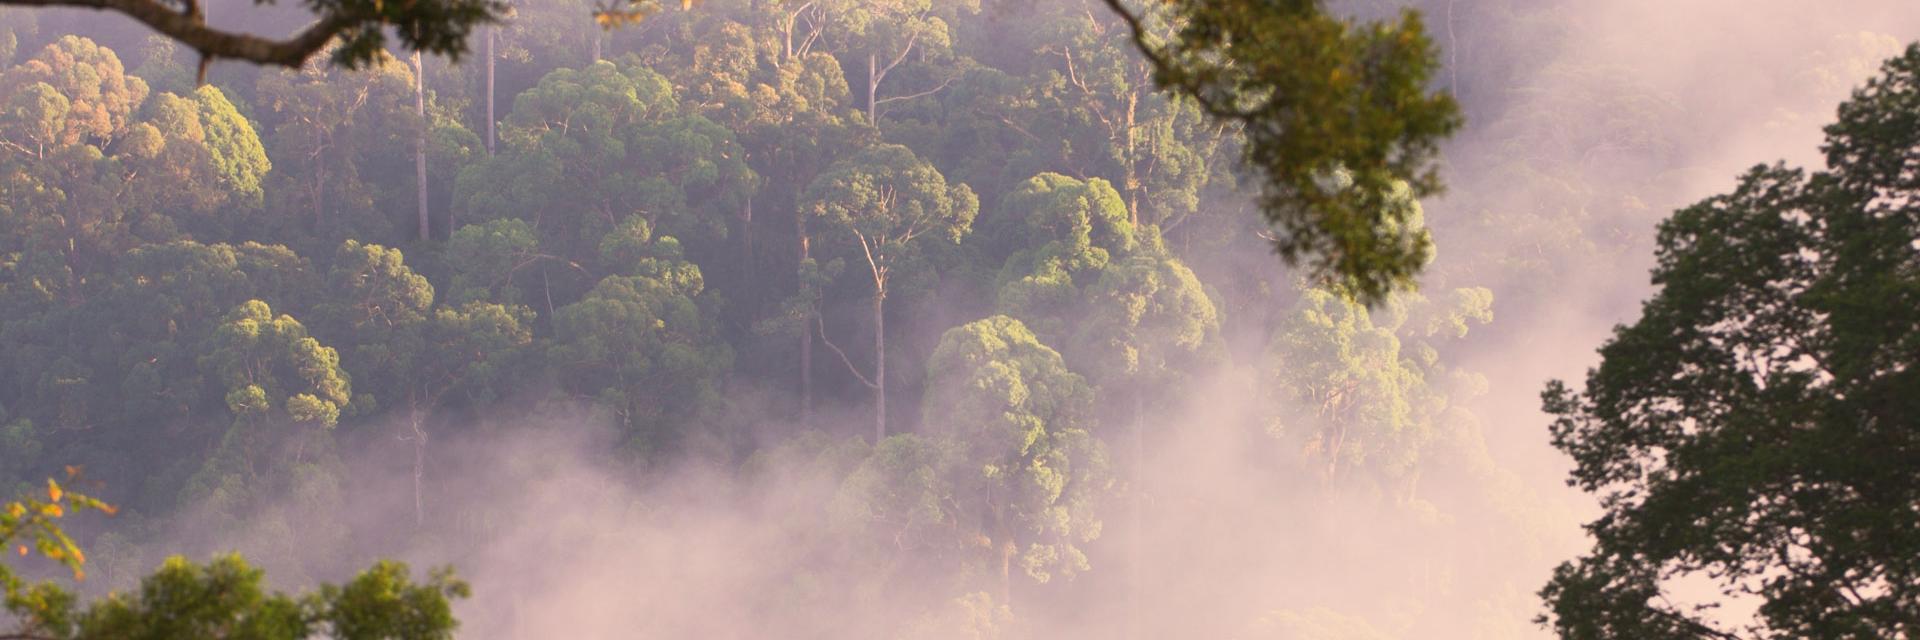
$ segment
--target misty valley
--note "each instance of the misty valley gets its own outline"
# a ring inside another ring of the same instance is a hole
[[[226,0],[0,0],[0,640],[588,638],[1223,639],[1251,640],[1920,638],[1920,128],[1920,10],[1893,0],[1835,3],[1619,0],[337,0],[282,5]]]

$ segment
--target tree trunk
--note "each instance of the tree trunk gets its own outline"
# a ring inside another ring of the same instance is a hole
[[[884,316],[883,310],[886,293],[884,289],[878,289],[873,297],[872,306],[874,325],[875,365],[874,375],[876,446],[886,435],[886,370]]]
[[[410,410],[412,437],[414,448],[413,490],[414,512],[417,529],[424,526],[423,493],[424,471],[424,459],[428,437],[423,424],[423,413],[416,400]]]
[[[430,232],[426,169],[426,142],[427,124],[424,109],[424,71],[420,53],[416,50],[411,58],[416,78],[416,115],[420,120],[420,129],[416,134],[415,166],[417,189],[417,216],[419,240],[425,241],[430,239]]]
[[[1129,591],[1130,605],[1127,637],[1136,639],[1145,637],[1142,628],[1145,583],[1143,562],[1145,558],[1144,503],[1145,484],[1144,407],[1144,394],[1134,393],[1132,425],[1133,480],[1131,514],[1133,530],[1129,547],[1131,587]]]
[[[741,284],[748,286],[747,297],[748,307],[757,310],[758,288],[751,286],[754,269],[753,218],[753,199],[750,194],[745,200],[742,212],[742,254],[739,267],[741,271]]]
[[[489,26],[487,31],[485,76],[486,148],[489,155],[495,153],[496,143],[495,84],[495,63],[496,57],[495,48],[498,26]]]
[[[1011,561],[1016,554],[1017,548],[1009,538],[1001,541],[1000,547],[999,592],[999,605],[1010,607],[1010,586],[1011,582],[1010,573]]]
[[[602,35],[596,30],[592,44],[592,62],[599,62],[602,58]]]
[[[327,148],[327,137],[324,131],[316,130],[315,150],[312,155],[313,161],[313,184],[311,189],[313,208],[313,230],[316,234],[320,231],[324,217],[324,188],[326,172],[325,157],[322,152]]]
[[[811,353],[814,317],[818,310],[810,306],[806,311],[806,317],[801,319],[802,325],[800,332],[800,352],[801,422],[803,426],[810,426],[813,402]],[[798,238],[798,256],[797,271],[801,277],[800,287],[810,288],[811,284],[805,267],[810,258],[810,240],[807,233],[804,214],[796,214],[796,226]],[[812,291],[802,291],[803,295],[812,295]]]
[[[878,126],[877,120],[876,99],[878,80],[876,76],[877,72],[876,56],[870,52],[869,59],[869,73],[867,79],[867,109],[869,117],[869,123],[876,127]]]
[[[1125,116],[1125,171],[1124,180],[1128,195],[1128,207],[1131,224],[1137,229],[1139,224],[1139,195],[1141,187],[1136,168],[1137,164],[1137,138],[1135,122],[1138,92],[1129,92],[1127,99],[1127,108]]]

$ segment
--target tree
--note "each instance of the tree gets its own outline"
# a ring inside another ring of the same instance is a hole
[[[1371,304],[1390,290],[1408,287],[1420,267],[1419,250],[1379,233],[1392,211],[1377,206],[1395,181],[1407,183],[1423,198],[1442,186],[1433,163],[1439,142],[1460,126],[1458,108],[1447,94],[1429,94],[1426,85],[1439,62],[1416,11],[1406,11],[1398,22],[1359,25],[1331,14],[1320,0],[1289,0],[1278,5],[1250,0],[1184,0],[1133,10],[1122,0],[1104,2],[1127,25],[1136,47],[1151,63],[1157,85],[1195,101],[1213,122],[1236,126],[1247,136],[1241,164],[1259,176],[1263,218],[1280,228],[1274,243],[1288,263],[1308,262],[1317,273],[1338,278]],[[394,29],[406,49],[458,57],[465,53],[470,29],[506,16],[507,5],[493,0],[443,0],[390,7],[376,0],[342,0],[312,7],[319,20],[293,37],[278,41],[209,28],[196,0],[110,0],[6,0],[7,5],[88,7],[125,13],[201,53],[201,77],[212,58],[225,57],[296,68],[340,37],[332,59],[350,67],[378,62],[388,27]],[[877,13],[894,19],[873,20],[864,4],[839,12],[816,0],[777,10],[781,63],[806,54],[835,17],[849,17],[847,34],[868,40],[868,121],[877,118],[877,86],[924,38],[928,46],[947,40],[946,23],[926,6],[886,2]],[[607,0],[594,5],[595,18],[606,27],[634,23],[661,11],[653,0]],[[1339,169],[1356,174],[1351,186],[1331,187],[1326,178]],[[883,68],[879,63],[882,50],[891,56]]]
[[[865,97],[864,106],[869,124],[878,124],[880,103],[879,89],[883,81],[912,54],[944,53],[951,45],[948,23],[940,10],[957,8],[977,10],[977,2],[936,3],[929,0],[858,0],[833,3],[825,9],[833,28],[832,38],[846,41],[843,46],[850,53],[864,53],[866,58]]]
[[[1419,456],[1440,434],[1440,421],[1449,403],[1444,387],[1446,373],[1436,346],[1441,340],[1464,338],[1471,325],[1491,322],[1492,292],[1482,288],[1454,289],[1437,301],[1417,294],[1399,293],[1371,310],[1342,291],[1313,288],[1302,291],[1294,309],[1274,332],[1268,350],[1267,388],[1273,392],[1274,411],[1267,432],[1298,447],[1315,466],[1322,481],[1333,481],[1345,469],[1361,467],[1396,485],[1392,491],[1398,500],[1412,500],[1417,481]]]
[[[451,612],[451,600],[468,596],[471,590],[447,568],[433,570],[424,584],[413,583],[406,564],[382,560],[344,585],[322,584],[316,591],[297,598],[262,590],[263,574],[236,555],[227,555],[200,566],[175,555],[144,580],[137,595],[114,594],[81,608],[77,596],[49,582],[29,585],[0,563],[0,594],[15,627],[3,637],[21,640],[160,640],[180,637],[291,640],[315,637],[370,639],[438,640],[450,638],[458,625]],[[57,522],[72,512],[92,510],[112,515],[117,509],[93,497],[68,490],[49,477],[45,484],[46,500],[30,493],[0,505],[0,548],[18,547],[19,555],[27,556],[30,541],[38,554],[71,570],[76,580],[85,579],[86,555]],[[70,480],[78,479],[74,467],[68,467]]]
[[[1006,196],[994,215],[981,218],[974,236],[985,263],[1002,265],[995,279],[995,309],[1001,313],[1017,317],[1043,335],[1062,341],[1070,334],[1066,327],[1079,321],[1084,291],[1093,286],[1112,263],[1128,258],[1139,245],[1124,201],[1108,182],[1097,178],[1084,182],[1065,176],[1050,173],[1037,175]]]
[[[393,245],[418,236],[415,216],[395,215],[414,202],[415,191],[401,177],[413,174],[412,152],[420,131],[429,125],[414,114],[414,73],[398,60],[384,57],[356,73],[329,69],[316,65],[294,70],[259,74],[254,87],[267,134],[267,155],[277,160],[267,179],[268,207],[283,214],[265,220],[271,225],[261,230],[308,253],[331,252],[347,239]],[[288,215],[294,211],[308,212],[300,216]]]
[[[251,299],[229,312],[211,339],[200,367],[211,371],[225,394],[226,406],[235,418],[215,453],[195,475],[185,492],[188,497],[202,497],[306,461],[307,449],[326,443],[343,410],[352,398],[348,374],[340,368],[338,351],[309,336],[306,327],[287,314],[276,315],[266,303]],[[294,448],[290,457],[281,452],[288,446]]]
[[[1920,394],[1920,371],[1909,365],[1920,342],[1919,207],[1910,158],[1920,145],[1920,45],[1887,62],[1880,75],[1839,108],[1838,122],[1826,128],[1826,170],[1811,173],[1779,165],[1754,167],[1733,191],[1679,210],[1660,227],[1654,294],[1635,323],[1617,329],[1580,392],[1554,381],[1543,395],[1554,444],[1574,460],[1570,483],[1601,496],[1605,515],[1587,526],[1595,544],[1585,556],[1561,565],[1541,593],[1550,611],[1540,619],[1565,638],[1703,638],[1898,637],[1920,633],[1920,543],[1911,506],[1920,502],[1920,432],[1911,427]],[[1756,617],[1726,626],[1679,602],[1672,583],[1681,579],[1705,580],[1729,599],[1757,599]]]
[[[531,309],[476,300],[434,308],[435,292],[429,281],[404,264],[400,250],[348,241],[338,251],[329,274],[328,301],[317,306],[318,317],[325,318],[334,343],[348,347],[347,365],[358,374],[362,388],[379,390],[353,399],[357,409],[367,413],[383,402],[405,407],[410,432],[402,438],[414,448],[414,506],[417,526],[424,524],[424,481],[429,437],[428,422],[450,392],[463,391],[476,400],[490,401],[496,385],[512,377],[508,369],[531,343]]]
[[[876,443],[886,435],[886,398],[884,301],[889,293],[888,284],[896,268],[908,266],[928,238],[956,244],[967,233],[979,206],[975,194],[964,184],[949,185],[942,175],[903,146],[882,144],[867,149],[820,175],[807,190],[803,204],[809,215],[827,225],[860,251],[849,260],[866,264],[874,286],[872,298],[875,362],[871,379],[861,374],[837,347],[833,347],[856,377],[874,391]]]
[[[1178,0],[1135,11],[1122,0],[1104,0],[1127,23],[1137,48],[1149,59],[1158,85],[1196,102],[1216,122],[1234,125],[1243,137],[1242,167],[1257,175],[1262,215],[1277,228],[1274,244],[1285,261],[1308,264],[1317,275],[1331,277],[1371,305],[1390,291],[1407,287],[1426,262],[1430,241],[1407,242],[1390,229],[1402,226],[1404,209],[1387,205],[1403,187],[1422,198],[1442,187],[1435,164],[1439,143],[1462,124],[1456,103],[1446,93],[1430,94],[1427,87],[1439,61],[1418,13],[1408,9],[1396,22],[1359,25],[1330,13],[1320,0],[1252,1]]]
[[[312,592],[298,597],[264,591],[263,573],[236,555],[227,555],[200,566],[177,556],[168,559],[156,572],[144,578],[138,592],[94,601],[82,610],[76,597],[51,585],[41,585],[22,598],[9,598],[8,608],[21,622],[21,629],[8,637],[32,640],[159,640],[170,638],[293,640],[309,638],[436,640],[451,639],[458,624],[451,612],[451,600],[469,596],[469,587],[446,569],[432,571],[425,582],[415,583],[406,564],[383,560],[342,585],[324,584]]]
[[[677,242],[670,237],[653,238],[644,220],[634,217],[602,245],[607,258],[629,264],[623,274],[604,277],[579,301],[559,309],[555,317],[555,341],[548,356],[567,392],[593,399],[613,413],[628,437],[628,444],[641,454],[659,454],[678,442],[684,427],[696,424],[720,405],[720,383],[732,365],[732,349],[715,337],[708,300],[700,297],[704,287],[699,268],[681,259]]]
[[[1102,525],[1094,505],[1113,489],[1104,447],[1093,435],[1092,390],[1080,376],[1068,370],[1063,359],[1014,318],[995,316],[948,330],[929,360],[924,422],[931,431],[955,439],[962,459],[957,468],[960,511],[953,516],[984,537],[997,562],[1000,603],[1010,603],[1010,573],[1016,561],[1023,574],[1042,584],[1057,575],[1068,578],[1091,567],[1081,546],[1099,537]]]
[[[619,64],[602,61],[579,70],[563,69],[547,74],[536,87],[518,96],[504,132],[505,148],[495,156],[465,169],[459,179],[458,208],[478,222],[517,217],[539,231],[545,251],[579,264],[597,266],[595,273],[616,272],[620,266],[597,264],[600,240],[636,214],[666,234],[701,246],[725,237],[727,219],[759,183],[730,131],[700,115],[682,115],[671,83],[663,76],[627,60]]]

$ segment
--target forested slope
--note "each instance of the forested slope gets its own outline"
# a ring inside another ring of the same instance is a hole
[[[1572,8],[1486,2],[1444,40],[1467,117],[1489,123],[1460,143],[1455,196],[1428,210],[1405,187],[1391,200],[1408,246],[1442,238],[1421,289],[1362,306],[1351,291],[1281,267],[1238,159],[1244,136],[1159,91],[1119,19],[1085,2],[706,2],[611,32],[587,27],[587,2],[524,3],[506,24],[482,29],[463,63],[386,56],[360,72],[315,63],[297,72],[221,63],[196,87],[192,59],[166,40],[57,13],[0,11],[0,482],[32,486],[74,464],[120,515],[75,525],[104,589],[127,587],[166,555],[241,548],[286,585],[341,579],[372,554],[456,564],[476,585],[469,629],[490,636],[756,637],[770,627],[801,637],[1113,636],[1132,625],[1149,637],[1512,637],[1533,634],[1534,591],[1566,548],[1568,511],[1506,466],[1484,399],[1512,345],[1484,342],[1495,313],[1559,327],[1554,291],[1603,279],[1591,270],[1648,248],[1647,224],[1683,190],[1673,172],[1690,126],[1671,96],[1606,68],[1531,65],[1523,54],[1578,22]],[[1805,66],[1818,71],[1889,53],[1874,40]],[[1611,104],[1604,127],[1568,126],[1589,99]],[[1611,153],[1657,159],[1630,169],[1595,171]],[[1451,3],[1424,3],[1437,34]]]

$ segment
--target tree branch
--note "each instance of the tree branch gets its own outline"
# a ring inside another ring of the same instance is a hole
[[[329,14],[288,39],[272,40],[256,36],[225,31],[208,27],[197,0],[186,0],[184,9],[177,11],[154,0],[0,0],[0,5],[12,5],[46,7],[73,7],[115,12],[128,16],[190,47],[202,56],[201,77],[204,81],[205,66],[213,58],[228,58],[293,68],[298,68],[356,21],[338,14]]]
[[[1163,51],[1147,43],[1147,28],[1142,17],[1126,9],[1121,0],[1101,0],[1126,23],[1131,33],[1131,38],[1136,48],[1154,68],[1156,84],[1163,88],[1181,88],[1178,93],[1192,99],[1206,112],[1219,118],[1246,120],[1253,114],[1245,110],[1221,104],[1208,96],[1190,81],[1184,81],[1173,62]]]
[[[871,389],[878,389],[879,385],[863,375],[851,361],[846,354],[829,339],[824,329],[824,321],[816,314],[815,319],[822,342],[832,350],[841,359],[848,369],[858,380]]]
[[[920,92],[898,96],[876,99],[875,105],[883,105],[890,102],[908,100],[924,97],[928,96],[943,90],[949,86],[958,76],[957,75],[948,78],[932,89]]]

